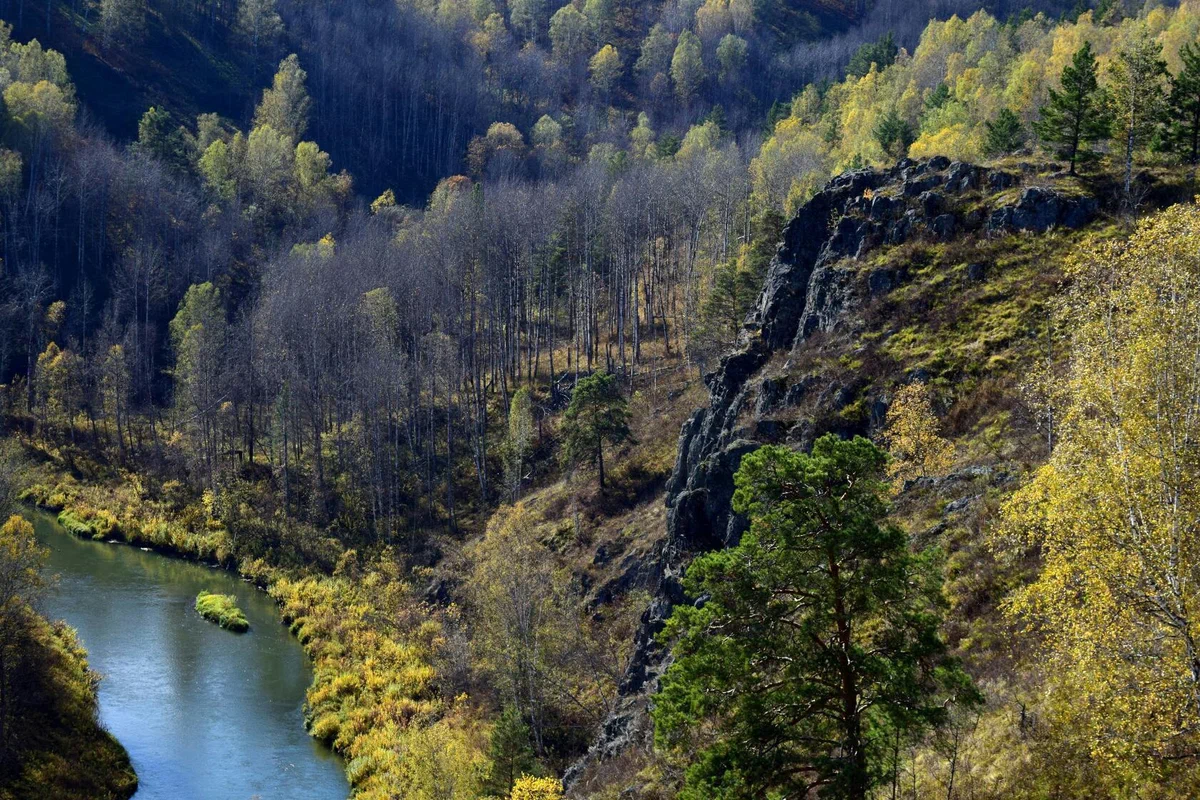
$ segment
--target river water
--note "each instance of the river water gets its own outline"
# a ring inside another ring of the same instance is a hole
[[[135,800],[344,800],[349,792],[339,759],[305,733],[301,708],[312,671],[299,645],[279,621],[277,609],[269,597],[229,573],[125,546],[80,540],[63,530],[50,516],[39,514],[33,516],[39,539],[50,549],[50,571],[59,577],[41,608],[49,618],[63,619],[78,631],[92,667],[103,675],[99,691],[101,720],[129,752],[141,784]],[[252,628],[247,634],[234,634],[200,618],[192,606],[201,589],[235,595]]]

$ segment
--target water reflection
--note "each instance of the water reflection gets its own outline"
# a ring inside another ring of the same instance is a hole
[[[299,646],[279,623],[276,608],[267,596],[228,573],[123,546],[84,541],[71,536],[46,515],[34,515],[38,536],[51,549],[50,568],[60,576],[43,609],[50,617],[64,619],[79,631],[93,667],[104,675],[100,690],[101,719],[129,751],[141,784],[136,800],[327,800],[346,797],[349,791],[338,759],[304,733],[301,708],[311,672]],[[201,589],[235,595],[252,628],[246,635],[235,635],[201,619],[193,610],[194,598]]]

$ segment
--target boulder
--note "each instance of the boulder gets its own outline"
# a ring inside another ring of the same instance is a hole
[[[1069,196],[1052,189],[1041,187],[1031,187],[1024,190],[1015,205],[998,208],[992,214],[988,222],[989,231],[996,232],[1015,230],[1043,232],[1056,225],[1077,228],[1090,222],[1099,210],[1098,204],[1094,198]]]
[[[957,220],[953,214],[943,214],[936,217],[931,221],[929,226],[935,237],[941,240],[947,240],[953,237],[957,229]]]

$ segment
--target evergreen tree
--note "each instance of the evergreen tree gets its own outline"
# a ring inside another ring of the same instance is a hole
[[[951,94],[949,86],[943,82],[938,85],[927,97],[924,104],[926,112],[930,112],[942,108],[951,98]]]
[[[691,31],[684,31],[680,36],[672,58],[670,70],[680,102],[685,105],[689,104],[701,87],[705,75],[701,40]]]
[[[507,796],[521,776],[534,772],[536,763],[530,741],[530,731],[516,706],[506,705],[493,727],[490,742],[491,771],[484,792],[499,797]]]
[[[592,461],[598,465],[600,488],[604,488],[604,472],[603,447],[605,443],[616,444],[630,438],[628,404],[621,394],[615,376],[605,373],[598,373],[580,380],[576,386],[563,420],[564,450],[567,460],[573,463]]]
[[[1090,43],[1085,43],[1074,55],[1071,63],[1064,68],[1061,78],[1061,91],[1049,89],[1049,102],[1039,110],[1039,119],[1034,125],[1036,133],[1045,141],[1056,146],[1059,156],[1070,161],[1070,174],[1076,174],[1077,162],[1094,160],[1096,155],[1088,145],[1109,138],[1110,120],[1105,95],[1099,85],[1096,61]]]
[[[746,457],[735,478],[734,509],[749,516],[751,525],[738,546],[700,556],[687,571],[684,587],[690,596],[707,598],[703,604],[679,604],[668,622],[662,638],[674,641],[674,662],[666,672],[653,710],[658,744],[688,750],[692,755],[680,800],[748,800],[752,798],[821,796],[863,800],[886,772],[896,735],[914,735],[943,724],[954,701],[975,703],[979,696],[937,632],[944,603],[934,559],[912,553],[906,533],[888,521],[882,476],[888,455],[864,438],[845,441],[828,434],[816,442],[811,455],[769,445]]]
[[[998,114],[996,120],[985,122],[986,134],[984,146],[985,154],[991,156],[1008,154],[1021,148],[1025,144],[1026,134],[1018,115],[1008,108],[1003,108]]]
[[[157,159],[178,174],[184,174],[189,170],[191,162],[190,155],[192,151],[186,132],[183,128],[174,124],[170,114],[164,109],[152,106],[141,117],[138,127],[138,139],[134,147],[137,151]]]
[[[1110,70],[1112,81],[1112,105],[1119,136],[1125,151],[1124,192],[1128,195],[1131,187],[1135,154],[1143,148],[1158,126],[1162,116],[1164,101],[1163,83],[1166,76],[1166,64],[1161,58],[1161,47],[1144,27],[1139,29],[1130,42],[1119,50]]]
[[[898,54],[898,49],[893,35],[890,31],[875,42],[861,45],[852,56],[847,67],[847,77],[861,78],[869,72],[873,63],[879,71],[893,64]]]
[[[1183,65],[1181,71],[1171,79],[1171,90],[1168,101],[1168,142],[1176,150],[1182,154],[1191,168],[1191,181],[1194,182],[1197,165],[1200,160],[1200,47],[1189,43],[1181,48],[1180,55]]]
[[[911,125],[899,115],[894,107],[879,122],[873,130],[873,134],[876,140],[887,155],[893,158],[899,159],[904,157],[915,138],[914,132]]]

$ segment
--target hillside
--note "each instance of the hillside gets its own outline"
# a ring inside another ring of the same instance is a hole
[[[301,715],[319,759],[357,798],[744,800],[762,797],[1186,797],[1195,774],[1200,682],[1191,623],[1200,561],[1196,467],[1200,218],[1192,201],[1200,135],[1200,7],[1103,3],[1054,16],[997,9],[941,19],[922,5],[577,2],[170,3],[108,0],[100,4],[0,5],[17,27],[1,36],[0,432],[22,453],[18,495],[100,552],[123,545],[232,572],[268,594],[313,667]],[[296,772],[279,771],[280,788],[298,793]]]

